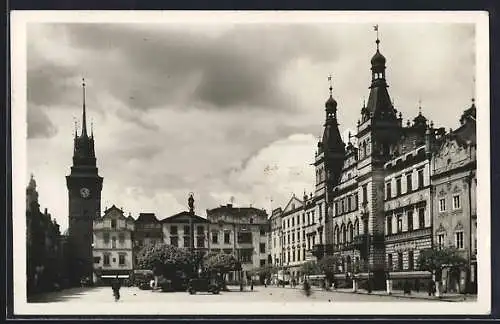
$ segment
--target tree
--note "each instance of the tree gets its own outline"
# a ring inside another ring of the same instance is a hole
[[[421,251],[417,262],[419,269],[425,271],[429,271],[436,275],[436,280],[441,280],[442,271],[444,267],[448,267],[454,270],[464,267],[467,263],[466,259],[460,255],[459,251],[454,248],[442,248],[444,249],[429,248]]]
[[[301,267],[301,272],[305,275],[312,275],[319,274],[322,272],[321,269],[317,263],[313,261],[309,261],[304,263],[303,263]]]
[[[329,281],[333,280],[333,276],[337,268],[338,262],[338,258],[332,255],[325,255],[318,263],[318,265],[322,273],[326,276]]]
[[[201,261],[202,257],[199,253],[196,252],[192,253],[186,249],[180,248],[165,244],[157,244],[153,245],[147,245],[138,253],[138,268],[143,269],[152,270],[155,276],[159,276],[162,275],[168,277],[174,276],[179,271],[189,276],[193,276]]]
[[[270,264],[268,264],[251,270],[251,273],[259,276],[260,279],[263,283],[263,280],[268,279],[270,279],[272,275],[277,273],[278,272],[278,268]]]
[[[241,270],[241,264],[233,254],[219,253],[210,253],[204,258],[203,262],[204,268],[208,271],[216,272],[224,274],[230,271]]]

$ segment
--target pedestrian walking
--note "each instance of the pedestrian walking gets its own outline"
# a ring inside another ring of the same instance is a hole
[[[411,285],[409,281],[410,280],[405,280],[403,288],[404,291],[404,295],[408,294],[409,296],[411,293]]]
[[[114,280],[113,279],[112,285],[111,285],[114,297],[116,303],[120,298],[120,293],[121,283],[118,277],[118,275],[117,274]]]
[[[435,289],[434,285],[434,281],[432,280],[430,280],[428,284],[428,296],[432,296],[434,293],[434,289]]]
[[[308,297],[311,295],[311,287],[308,281],[306,280],[305,279],[303,286],[303,290],[305,295]]]
[[[253,285],[254,287],[253,283],[253,279],[250,280],[251,284],[251,291],[253,291]]]

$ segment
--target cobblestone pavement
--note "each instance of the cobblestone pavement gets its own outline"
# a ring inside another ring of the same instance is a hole
[[[411,298],[395,295],[389,296],[383,293],[374,293],[370,294],[362,293],[354,293],[347,291],[330,291],[314,290],[310,297],[305,296],[301,289],[256,286],[252,292],[248,286],[243,292],[240,292],[238,287],[230,287],[230,292],[222,292],[218,295],[214,295],[207,293],[198,293],[195,295],[191,295],[186,292],[176,292],[164,293],[159,291],[141,290],[135,287],[124,287],[120,290],[121,296],[120,302],[126,303],[133,302],[206,302],[262,302],[266,301],[273,302],[294,302],[313,301],[318,302],[322,301],[327,302],[374,302],[378,301],[383,302],[409,302],[430,301],[423,298],[415,298],[415,295]],[[94,288],[73,288],[62,291],[43,294],[32,298],[31,302],[59,302],[72,303],[93,302],[113,302],[113,295],[110,287],[96,287]],[[453,300],[454,301],[463,301],[464,298]]]

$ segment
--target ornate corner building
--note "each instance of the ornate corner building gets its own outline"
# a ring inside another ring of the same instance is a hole
[[[417,263],[420,251],[427,248],[451,245],[461,251],[470,264],[469,270],[463,271],[455,278],[446,278],[451,289],[463,291],[466,284],[475,285],[476,235],[476,108],[474,104],[464,112],[460,120],[461,125],[457,130],[447,133],[444,128],[437,128],[422,114],[420,105],[418,115],[404,123],[402,113],[397,111],[389,94],[386,76],[386,59],[380,51],[380,41],[377,36],[376,51],[371,60],[371,81],[368,101],[361,107],[361,116],[357,123],[357,132],[344,143],[340,135],[337,119],[338,104],[333,96],[333,89],[330,84],[330,95],[325,104],[325,119],[323,137],[317,145],[314,164],[316,171],[315,192],[301,200],[294,196],[283,210],[275,209],[271,218],[271,250],[273,263],[289,269],[292,276],[300,275],[300,265],[309,260],[320,259],[325,255],[335,255],[338,260],[335,278],[342,281],[350,278],[371,279],[374,289],[385,289],[385,279],[389,276],[394,279],[425,279],[413,282],[420,287],[432,274],[418,270]],[[356,138],[356,143],[351,142],[351,138]]]
[[[376,39],[376,52],[371,60],[371,73],[372,77],[368,102],[361,108],[361,118],[357,124],[357,148],[352,144],[349,135],[349,141],[345,147],[334,123],[337,105],[331,94],[325,105],[327,114],[324,133],[323,141],[319,143],[316,158],[317,177],[316,196],[326,202],[326,245],[315,248],[339,257],[337,277],[344,278],[354,275],[361,279],[372,278],[375,289],[383,289],[387,274],[392,279],[430,279],[430,273],[419,270],[416,264],[421,249],[436,247],[435,238],[462,251],[471,265],[471,270],[462,272],[459,279],[447,279],[450,286],[475,282],[474,274],[475,208],[475,119],[476,109],[473,103],[460,119],[462,126],[447,134],[443,127],[438,129],[422,115],[420,106],[417,117],[403,125],[402,114],[396,110],[391,100],[385,75],[386,61],[379,48],[380,41]],[[446,166],[443,171],[442,156],[446,156]],[[440,195],[447,198],[446,202],[439,202]],[[451,205],[450,210],[440,206]],[[454,231],[446,234],[444,228]]]

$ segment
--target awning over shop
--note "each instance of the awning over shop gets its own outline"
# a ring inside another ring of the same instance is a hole
[[[389,274],[389,278],[392,279],[428,279],[432,278],[432,276],[431,272],[425,271],[403,271],[399,272],[390,272]]]
[[[102,275],[101,278],[116,278],[117,276],[115,275]],[[129,275],[118,275],[119,280],[120,279],[128,279],[129,277]]]

